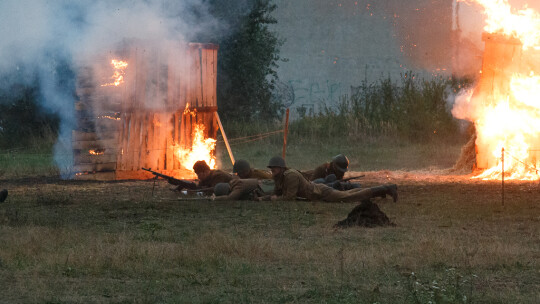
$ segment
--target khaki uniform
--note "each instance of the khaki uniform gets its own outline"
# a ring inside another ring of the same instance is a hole
[[[328,162],[319,166],[313,170],[308,170],[301,173],[305,176],[305,178],[311,181],[321,178],[327,178],[325,177],[331,174],[335,174],[338,181],[339,180],[343,179],[345,173],[334,169],[333,163],[332,162]]]
[[[246,179],[272,179],[272,175],[270,172],[262,170],[256,169],[250,169],[250,171]]]
[[[233,178],[234,177],[230,174],[218,169],[214,169],[216,170],[210,170],[210,172],[209,176],[204,179],[199,181],[199,184],[198,184],[200,188],[207,188],[214,187],[216,184],[221,183],[226,183],[230,182]]]
[[[231,190],[228,195],[220,196],[216,197],[215,200],[249,200],[254,198],[255,194],[254,192],[258,192],[257,194],[262,193],[259,186],[259,179],[232,179],[229,183]]]
[[[275,178],[275,187],[274,191],[278,198],[284,200],[294,200],[297,198],[303,198],[309,200],[320,200],[330,202],[342,202],[359,201],[371,198],[373,195],[371,189],[362,189],[358,188],[345,191],[339,191],[327,186],[324,184],[316,184],[309,181],[298,171],[291,169],[287,169],[282,175]]]

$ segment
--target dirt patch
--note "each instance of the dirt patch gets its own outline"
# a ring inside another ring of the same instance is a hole
[[[379,209],[378,205],[374,203],[370,200],[364,200],[358,205],[349,213],[347,218],[341,221],[334,225],[334,227],[341,228],[346,228],[354,226],[370,227],[385,226],[395,226],[395,224],[391,222],[384,212]]]

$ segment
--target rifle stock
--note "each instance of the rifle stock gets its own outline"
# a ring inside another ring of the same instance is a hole
[[[195,190],[199,188],[198,187],[195,183],[188,181],[177,179],[171,176],[165,175],[147,168],[143,168],[141,169],[149,172],[158,177],[160,177],[167,180],[170,184],[175,185],[180,187],[178,188],[183,188],[191,190]]]

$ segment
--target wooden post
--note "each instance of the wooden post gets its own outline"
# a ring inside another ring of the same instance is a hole
[[[235,161],[227,138],[221,122],[217,111],[215,111],[214,114],[219,126],[219,128],[224,139],[225,144],[232,163],[234,166]]]
[[[285,159],[286,154],[287,138],[288,131],[289,115],[289,108],[287,108],[286,111],[286,115],[284,131],[284,137],[282,154],[282,158]]]
[[[502,149],[502,158],[501,156],[502,164],[502,206],[504,206],[505,195],[504,182],[504,172],[505,174],[504,167],[504,146]]]

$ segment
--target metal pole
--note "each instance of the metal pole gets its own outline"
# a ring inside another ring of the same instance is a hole
[[[284,133],[284,137],[282,154],[282,158],[285,159],[287,142],[288,127],[289,119],[289,108],[287,108],[286,111],[286,115]]]
[[[214,114],[219,126],[219,128],[224,139],[225,144],[231,161],[234,166],[234,164],[235,162],[233,154],[228,141],[226,134],[224,130],[219,116],[217,111],[215,111]]]
[[[502,149],[502,157],[501,155],[502,163],[502,206],[504,206],[505,195],[504,180],[505,171],[504,170],[504,146]]]

